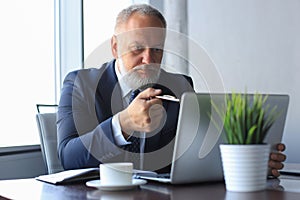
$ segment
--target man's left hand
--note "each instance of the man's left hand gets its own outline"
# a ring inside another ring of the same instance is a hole
[[[280,176],[279,170],[283,168],[284,166],[282,162],[284,162],[286,159],[286,155],[282,153],[285,149],[285,145],[281,143],[277,145],[277,148],[278,152],[273,152],[270,154],[269,167],[271,170],[271,176],[272,174],[275,178],[276,177]]]

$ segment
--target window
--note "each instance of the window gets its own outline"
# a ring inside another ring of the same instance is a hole
[[[50,0],[46,0],[42,1],[38,0],[13,0],[1,2],[0,11],[1,28],[0,37],[1,62],[0,89],[2,96],[0,101],[2,118],[0,136],[0,147],[21,146],[28,145],[39,144],[39,137],[35,117],[36,112],[37,114],[36,104],[57,104],[63,80],[67,72],[82,67],[82,60],[87,58],[99,45],[109,41],[114,29],[115,19],[118,12],[134,2],[138,4],[138,1],[127,0],[109,1],[104,2],[97,0],[74,0],[70,1]],[[82,9],[84,14],[84,34],[82,34]],[[110,45],[105,53],[112,57],[110,51]],[[84,39],[84,47],[82,50],[82,39]],[[86,57],[82,58],[83,50]],[[60,69],[56,71],[55,66]],[[55,43],[57,48],[55,53]]]
[[[35,116],[37,111],[35,105],[38,103],[51,104],[55,103],[55,78],[54,55],[54,1],[50,0],[25,0],[12,0],[8,1],[1,1],[0,12],[1,31],[0,34],[1,68],[0,78],[1,104],[1,114],[0,147],[27,145],[38,144],[39,140]]]
[[[100,48],[104,48],[105,52],[100,56],[104,59],[97,62],[102,63],[110,61],[106,59],[110,56],[112,58],[110,47],[110,39],[114,31],[115,19],[118,13],[123,9],[131,4],[132,4],[132,0],[105,1],[105,2],[97,0],[85,0],[84,3],[84,60],[86,61],[94,50],[100,46]]]

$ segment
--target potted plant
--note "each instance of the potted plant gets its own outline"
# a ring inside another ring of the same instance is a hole
[[[245,192],[256,191],[265,189],[266,185],[270,148],[270,144],[265,144],[264,140],[268,132],[278,115],[276,107],[270,108],[269,104],[265,106],[268,96],[257,93],[252,95],[237,93],[233,93],[230,95],[225,95],[225,104],[222,105],[212,102],[213,109],[216,111],[218,119],[212,119],[215,125],[220,131],[224,131],[227,144],[221,144],[220,147],[223,169],[226,187],[227,191],[232,191]],[[222,123],[217,123],[217,121],[221,121]]]

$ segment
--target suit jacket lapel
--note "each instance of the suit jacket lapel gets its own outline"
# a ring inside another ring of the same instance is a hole
[[[120,87],[118,83],[117,77],[115,73],[114,66],[115,60],[112,61],[102,66],[101,68],[103,68],[100,73],[100,78],[97,89],[96,98],[96,103],[101,103],[102,104],[101,108],[103,109],[105,107],[105,113],[101,113],[104,114],[108,117],[110,117],[123,109],[123,105],[122,100]]]

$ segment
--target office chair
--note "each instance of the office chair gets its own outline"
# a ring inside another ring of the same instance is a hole
[[[42,106],[47,106],[47,107],[51,106],[55,107],[58,105],[47,105],[37,104],[37,108],[38,112],[36,115],[37,124],[40,138],[41,146],[42,153],[44,161],[48,174],[59,172],[64,170],[58,157],[57,150],[57,139],[56,118],[56,112],[50,113],[40,113],[39,107]]]

